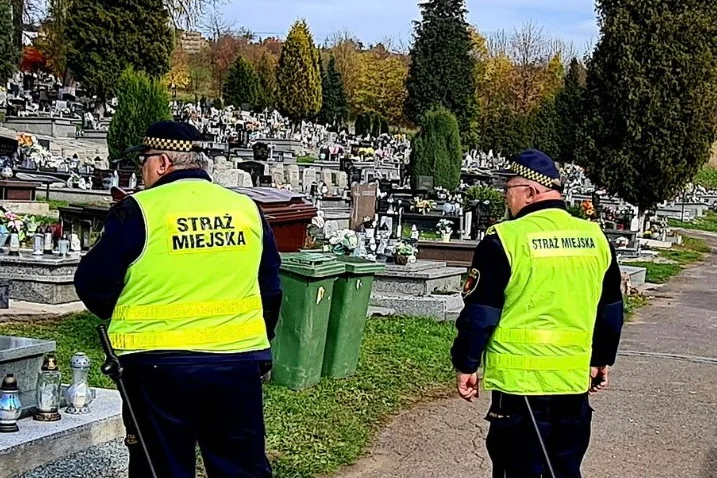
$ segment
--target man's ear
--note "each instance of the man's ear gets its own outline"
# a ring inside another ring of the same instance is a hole
[[[170,168],[172,164],[171,161],[166,153],[161,154],[161,169],[162,173],[166,173]]]

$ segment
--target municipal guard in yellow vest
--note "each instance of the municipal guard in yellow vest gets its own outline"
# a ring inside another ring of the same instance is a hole
[[[109,213],[101,238],[81,261],[75,277],[76,292],[88,309],[103,319],[110,319],[109,338],[120,357],[126,389],[158,477],[176,478],[195,477],[195,448],[198,443],[209,477],[270,477],[271,471],[265,452],[261,376],[271,364],[270,348],[282,298],[278,274],[280,261],[272,231],[252,199],[212,183],[201,154],[201,134],[190,124],[165,121],[151,125],[141,146],[127,150],[139,152],[145,189],[122,200]],[[130,451],[130,478],[152,476],[125,408],[126,443]]]
[[[608,367],[614,364],[623,323],[623,304],[620,286],[621,275],[614,251],[597,224],[571,217],[562,198],[560,174],[552,159],[540,151],[528,150],[510,161],[510,175],[505,187],[505,197],[512,219],[492,226],[476,249],[471,270],[463,291],[465,306],[457,321],[458,334],[451,351],[453,364],[457,371],[457,389],[462,398],[472,402],[478,395],[480,380],[476,372],[482,365],[484,389],[492,391],[492,403],[487,416],[490,426],[487,443],[496,478],[579,478],[581,463],[589,444],[592,413],[587,397],[607,387]]]

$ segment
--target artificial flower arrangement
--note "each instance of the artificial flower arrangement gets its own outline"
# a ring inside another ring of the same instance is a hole
[[[422,214],[425,214],[435,208],[436,208],[436,202],[431,200],[427,200],[416,198],[414,198],[412,205],[412,209]]]
[[[355,231],[347,229],[335,231],[327,238],[332,252],[339,255],[351,255],[358,245],[358,238]]]
[[[56,219],[43,216],[27,215],[20,215],[0,208],[0,232],[1,242],[5,242],[10,234],[18,234],[19,241],[22,242],[36,233],[39,227],[57,222]]]
[[[404,241],[399,241],[393,246],[393,251],[394,257],[396,264],[401,265],[405,265],[411,263],[416,263],[418,250],[415,246],[408,242]]]
[[[452,235],[453,231],[454,222],[446,219],[441,219],[437,224],[436,228],[440,235]]]

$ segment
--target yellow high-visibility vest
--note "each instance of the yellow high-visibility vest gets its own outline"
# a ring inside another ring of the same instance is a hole
[[[263,248],[263,228],[257,205],[248,197],[201,179],[185,179],[140,192],[132,196],[142,209],[146,230],[146,242],[142,254],[129,268],[125,277],[125,285],[113,313],[109,334],[113,346],[120,353],[159,350],[179,350],[203,352],[232,353],[264,350],[269,348],[258,281],[258,274]]]
[[[505,302],[499,323],[486,348],[484,367],[484,385],[486,389],[521,395],[543,395],[580,394],[588,391],[590,383],[590,366],[593,332],[604,276],[611,262],[610,245],[597,224],[575,218],[564,210],[552,208],[534,212],[516,220],[497,224],[495,229],[502,243],[511,266],[511,276],[505,292]]]

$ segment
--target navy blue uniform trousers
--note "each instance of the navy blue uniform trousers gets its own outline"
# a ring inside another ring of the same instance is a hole
[[[200,448],[207,473],[210,478],[221,477],[263,478],[272,476],[271,469],[265,453],[265,437],[262,388],[259,361],[239,361],[228,363],[168,364],[150,364],[124,365],[124,381],[143,436],[146,442],[159,478],[195,478],[196,446]],[[128,432],[126,442],[130,453],[129,478],[151,477],[142,448],[138,441],[126,406],[122,415]]]
[[[493,391],[492,403],[486,419],[491,423],[487,439],[487,448],[493,464],[493,478],[551,478],[536,431],[523,396],[510,395]],[[587,394],[581,395],[541,396],[528,397],[555,473],[555,478],[581,478],[580,468],[590,440],[592,413]]]

